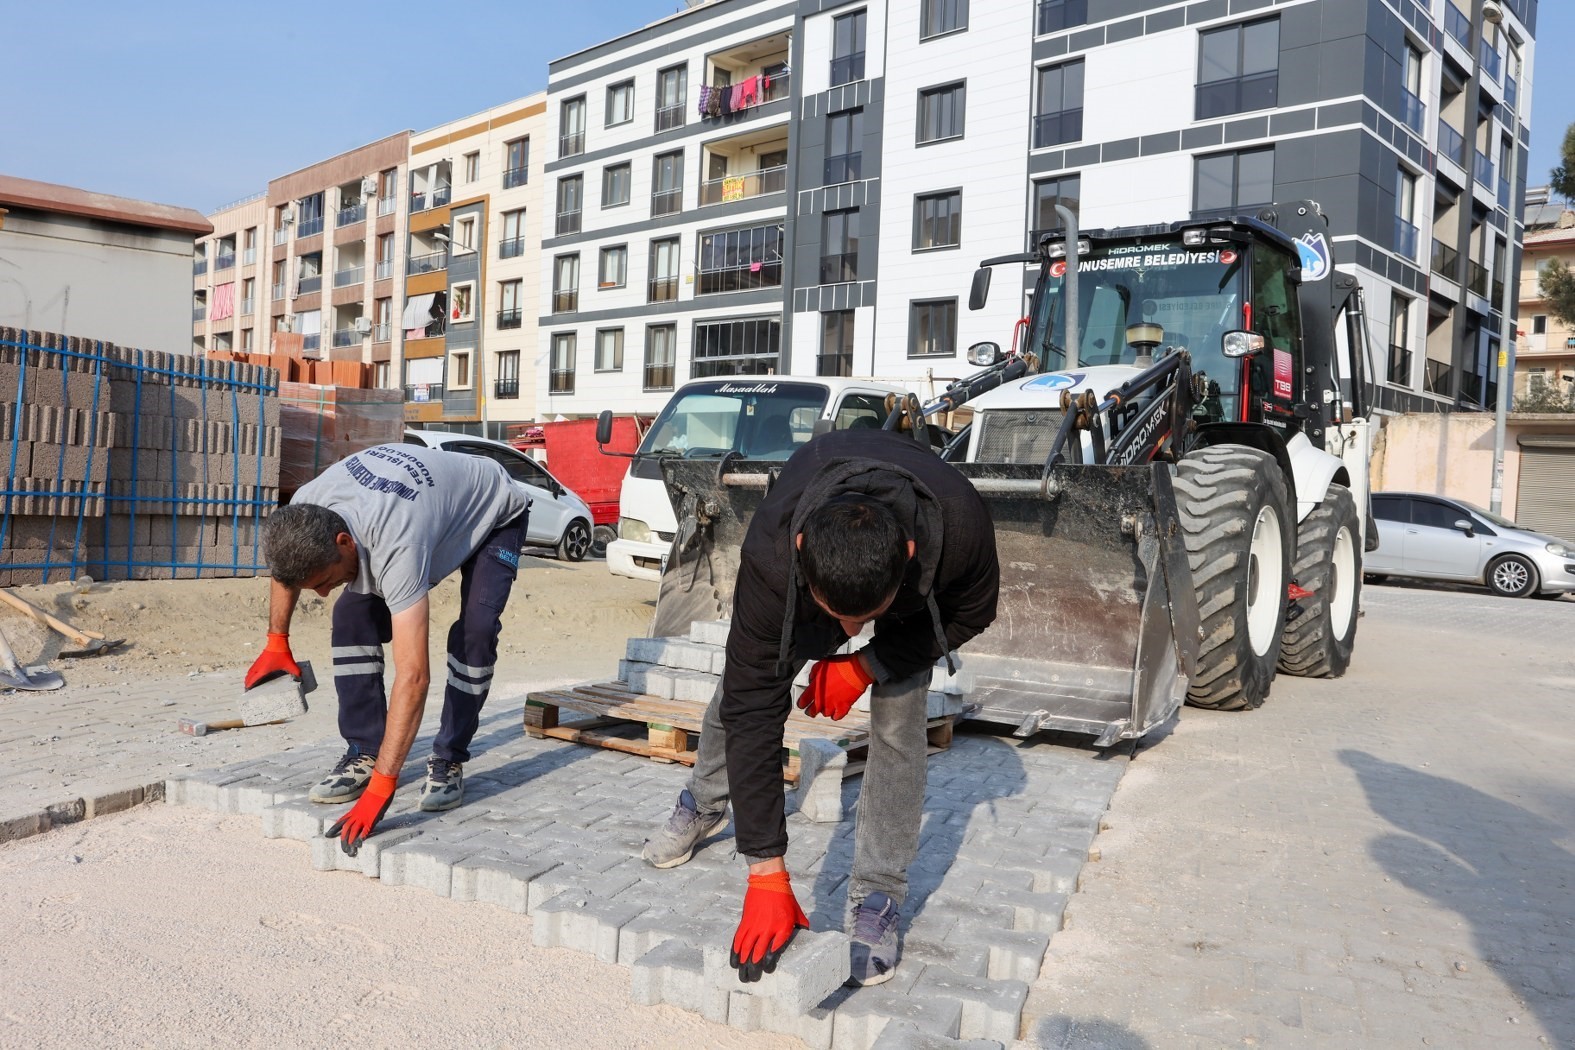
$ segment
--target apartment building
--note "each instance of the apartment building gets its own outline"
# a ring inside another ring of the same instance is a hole
[[[199,355],[209,350],[264,353],[268,346],[270,297],[266,282],[270,267],[269,249],[262,246],[267,233],[268,206],[263,192],[219,209],[208,217],[213,232],[196,243],[192,267],[192,350]]]
[[[1524,254],[1521,260],[1518,329],[1516,340],[1514,406],[1517,411],[1544,411],[1560,402],[1575,405],[1575,328],[1559,321],[1540,292],[1539,278],[1549,263],[1556,259],[1566,267],[1575,268],[1575,210],[1550,202],[1546,188],[1528,193],[1525,221],[1527,229]]]
[[[790,56],[799,4],[791,1],[713,0],[549,65],[545,172],[553,222],[543,233],[537,410],[540,418],[659,408],[675,385],[697,376],[781,372],[793,90]]]
[[[407,394],[407,420],[501,438],[510,423],[536,419],[538,356],[537,322],[543,228],[542,185],[546,95],[537,93],[411,136],[409,151],[410,186],[407,260],[401,321],[405,349],[401,382]]]

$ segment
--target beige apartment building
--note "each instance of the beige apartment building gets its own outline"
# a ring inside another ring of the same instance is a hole
[[[1515,387],[1516,409],[1521,410],[1523,401],[1546,404],[1551,394],[1568,402],[1575,399],[1575,329],[1558,321],[1539,291],[1539,278],[1550,261],[1557,259],[1568,267],[1575,267],[1575,210],[1549,202],[1545,191],[1529,190],[1526,220],[1525,248],[1521,263]]]

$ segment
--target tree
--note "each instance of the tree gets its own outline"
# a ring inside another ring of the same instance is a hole
[[[1570,397],[1562,395],[1553,383],[1543,383],[1540,387],[1514,397],[1513,411],[1520,413],[1575,413],[1575,404]]]
[[[1551,189],[1568,202],[1575,203],[1575,124],[1571,124],[1567,129],[1561,148],[1561,163],[1550,172]]]
[[[1556,258],[1549,260],[1538,277],[1539,296],[1548,302],[1549,312],[1565,326],[1575,327],[1575,271]]]

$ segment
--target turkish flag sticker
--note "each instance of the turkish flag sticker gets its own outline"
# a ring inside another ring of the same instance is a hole
[[[1229,250],[1222,250],[1219,256],[1219,260],[1222,264],[1229,265],[1235,263],[1238,257],[1236,252]]]
[[[1057,261],[1050,266],[1050,275],[1055,278],[1060,278],[1065,275],[1067,267],[1065,261]]]

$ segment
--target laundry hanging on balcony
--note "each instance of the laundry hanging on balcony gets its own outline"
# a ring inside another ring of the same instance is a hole
[[[209,316],[212,321],[224,320],[234,316],[234,282],[214,286],[213,292],[212,305]]]
[[[445,291],[411,296],[407,301],[402,315],[401,324],[406,339],[419,339],[442,335],[446,329],[445,316],[447,297]]]

